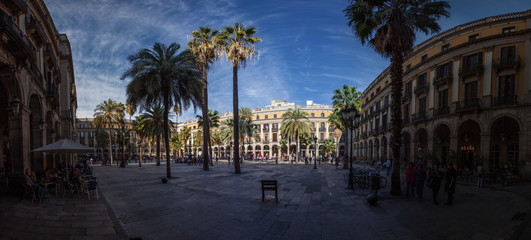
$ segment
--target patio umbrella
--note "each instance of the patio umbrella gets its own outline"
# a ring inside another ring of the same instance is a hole
[[[59,153],[74,153],[91,152],[95,149],[93,148],[84,146],[69,139],[62,139],[58,141],[39,148],[32,150],[32,152],[38,152]]]

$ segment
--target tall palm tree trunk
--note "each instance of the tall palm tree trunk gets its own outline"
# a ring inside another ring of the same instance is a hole
[[[238,67],[234,62],[233,65],[233,103],[234,125],[234,156],[235,174],[240,174],[241,172],[240,168],[239,155],[239,118],[238,91]]]
[[[160,166],[160,135],[157,135],[156,138],[157,143],[156,150],[156,166]]]
[[[142,157],[143,151],[142,153],[142,148],[143,147],[139,146],[139,156],[140,154],[139,159],[139,167],[143,166],[142,165],[142,159],[143,161]],[[142,143],[143,139],[142,141],[142,138],[140,142]]]
[[[298,131],[296,131],[296,154],[295,159],[296,161],[294,162],[298,163],[300,154],[300,140],[298,135]]]
[[[402,89],[402,82],[403,68],[402,70],[403,58],[402,53],[398,50],[395,49],[392,54],[391,63],[391,67],[390,71],[391,75],[392,99],[392,106],[391,104],[392,116],[391,121],[392,125],[391,146],[393,161],[392,167],[391,182],[391,189],[390,193],[393,195],[401,195],[400,172],[400,163],[399,159],[400,155],[401,139],[401,124],[402,119],[401,114],[401,107],[400,100]]]
[[[110,166],[114,165],[113,164],[112,149],[112,141],[111,130],[110,125],[108,129],[109,137],[109,150]]]
[[[201,81],[202,79],[203,87],[203,107],[202,111],[203,123],[203,170],[208,172],[209,168],[209,125],[210,125],[208,117],[208,97],[207,80],[206,82],[207,76],[207,72],[206,67],[207,66],[203,65],[203,75]]]
[[[170,154],[169,133],[170,129],[169,128],[169,110],[170,112],[169,105],[169,92],[165,90],[164,97],[164,126],[165,154],[166,164],[167,178],[170,179],[171,177],[171,165]]]
[[[125,166],[125,141],[122,141],[121,148],[122,148],[121,153],[121,158],[120,167],[124,168]]]

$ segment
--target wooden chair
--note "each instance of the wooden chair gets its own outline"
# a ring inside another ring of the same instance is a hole
[[[277,204],[278,202],[278,185],[277,180],[261,180],[262,199],[262,201],[265,201],[265,191],[275,191],[275,196]]]

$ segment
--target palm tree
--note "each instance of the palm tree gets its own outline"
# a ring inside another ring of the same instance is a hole
[[[164,112],[163,108],[161,106],[157,106],[150,109],[148,109],[145,113],[141,114],[142,119],[142,126],[145,136],[155,140],[157,144],[156,149],[156,165],[160,167],[160,138],[164,131],[164,122],[163,118]]]
[[[209,124],[208,129],[216,128],[219,127],[220,122],[219,113],[217,110],[208,109],[207,119]],[[197,115],[196,114],[196,118],[198,118],[198,125],[204,129],[203,122],[203,116]],[[206,146],[209,151],[209,156],[213,156],[212,155],[211,141],[208,141],[209,142],[202,147]],[[210,132],[207,137],[209,138],[204,138],[203,141],[207,140],[205,139],[209,139],[211,140],[210,136]]]
[[[257,29],[253,26],[245,27],[237,22],[234,26],[229,26],[225,27],[220,37],[225,43],[225,53],[227,60],[232,63],[233,71],[233,101],[234,137],[234,143],[235,149],[239,149],[239,125],[238,127],[239,120],[238,87],[238,69],[241,67],[246,67],[246,61],[259,53],[254,44],[262,40],[254,35],[257,33]],[[234,151],[235,174],[240,174],[241,172],[239,162],[239,155],[238,151]]]
[[[184,155],[186,155],[187,143],[191,136],[191,128],[187,126],[185,126],[179,133],[181,141],[183,142],[184,150]]]
[[[133,80],[128,84],[126,92],[128,102],[140,107],[141,110],[162,104],[163,108],[163,130],[166,149],[166,156],[169,156],[170,147],[169,142],[169,112],[175,104],[184,109],[188,109],[191,105],[195,108],[201,96],[201,90],[200,74],[196,67],[197,62],[194,55],[189,51],[184,51],[178,54],[177,53],[180,47],[178,43],[173,43],[166,47],[166,45],[161,43],[155,43],[152,49],[142,49],[127,58],[132,64],[131,68],[124,73],[121,78],[123,80],[129,77]],[[170,161],[167,161],[167,177],[171,179],[171,168]]]
[[[336,149],[335,147],[336,152],[336,156],[339,156],[339,145],[344,128],[344,124],[343,123],[341,109],[337,108],[334,108],[333,112],[329,115],[328,120],[329,121],[331,126],[334,127],[333,134],[334,139],[336,144]]]
[[[202,77],[201,79],[203,88],[202,89],[203,102],[202,107],[202,114],[204,119],[208,120],[208,101],[207,78],[207,72],[211,65],[218,57],[222,52],[222,47],[224,42],[220,40],[219,31],[208,27],[201,27],[197,30],[192,32],[193,37],[187,44],[190,48],[193,54],[196,56],[199,68],[202,70]],[[203,144],[203,149],[207,149],[209,144],[210,134],[210,125],[204,125],[203,128],[204,135]],[[208,170],[209,152],[203,150],[203,155],[204,159],[203,164],[203,168],[206,172]]]
[[[335,151],[336,147],[336,146],[335,142],[333,138],[326,138],[324,142],[324,150],[327,154],[328,152],[328,160],[330,160],[330,158],[331,152]]]
[[[143,116],[137,116],[135,120],[132,123],[132,128],[138,138],[139,138],[141,144],[143,142],[146,134],[145,133],[144,125]],[[141,146],[139,146],[139,167],[143,166],[142,165],[142,153],[143,147]]]
[[[136,106],[130,103],[126,103],[126,112],[129,116],[129,123],[132,129],[132,124],[131,120],[133,114],[134,115],[136,111]],[[129,158],[130,160],[132,155],[131,148],[129,148],[129,149]],[[129,136],[129,145],[131,145],[131,136]],[[134,131],[129,131],[130,133]],[[131,128],[130,130],[132,130]]]
[[[103,130],[100,126],[96,125],[95,137],[95,139],[96,137],[97,147],[100,151],[100,158],[103,163],[103,151],[106,147],[108,144],[109,138],[109,134]]]
[[[349,28],[351,27],[356,37],[360,39],[363,44],[367,44],[375,49],[375,51],[386,57],[391,57],[390,73],[391,77],[392,104],[391,106],[392,116],[391,120],[392,128],[391,140],[390,143],[392,148],[393,166],[391,180],[391,194],[396,195],[401,195],[399,161],[401,141],[401,106],[400,101],[402,92],[403,62],[403,58],[404,54],[411,50],[415,39],[415,31],[419,30],[427,34],[440,31],[440,27],[437,21],[441,16],[449,16],[449,4],[445,1],[419,0],[365,0],[361,1],[351,0],[350,4],[343,11],[347,19]]]
[[[94,122],[96,126],[104,127],[106,126],[108,127],[109,143],[109,155],[111,167],[113,163],[112,150],[112,137],[111,130],[113,126],[113,123],[119,122],[123,122],[123,104],[117,102],[109,98],[102,103],[98,104],[95,109],[94,118],[95,116]]]
[[[285,139],[283,139],[279,141],[281,152],[281,153],[280,159],[283,159],[284,153],[287,153],[288,148],[287,143]]]
[[[308,118],[309,114],[301,110],[301,109],[297,107],[294,109],[289,109],[282,115],[283,119],[282,121],[281,132],[286,134],[289,139],[295,139],[296,141],[297,156],[300,156],[300,138],[304,135],[308,135],[312,129],[311,125],[308,123],[310,122]]]
[[[178,134],[173,134],[170,140],[170,144],[173,149],[178,152],[181,148],[182,148],[183,144],[180,138],[180,135]]]
[[[125,124],[121,124],[117,131],[117,138],[116,142],[121,146],[121,156],[120,167],[125,167],[125,146],[127,142],[130,142],[130,133],[131,131],[125,128]]]
[[[220,150],[221,152],[221,145],[224,141],[225,140],[223,134],[221,130],[217,130],[219,131],[214,131],[211,135],[212,143],[217,146],[218,146],[218,152],[217,156],[219,157],[221,155]]]
[[[344,134],[346,133],[345,128],[347,125],[342,118],[342,110],[350,107],[354,107],[356,109],[360,110],[362,99],[360,98],[362,93],[358,91],[356,87],[350,87],[345,84],[342,89],[335,89],[333,98],[332,96],[334,110],[330,117],[328,117],[335,121],[331,123],[337,127],[340,127],[341,133]],[[343,161],[343,168],[346,169],[348,168],[348,161]],[[348,144],[344,144],[349,148]]]
[[[252,120],[252,116],[253,114],[251,109],[247,107],[242,107],[241,109],[240,107],[239,114],[243,119],[248,120]]]

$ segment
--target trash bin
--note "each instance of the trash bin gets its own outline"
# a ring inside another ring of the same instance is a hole
[[[370,174],[370,188],[371,190],[375,190],[375,191],[380,189],[380,176],[378,176],[375,174]]]

